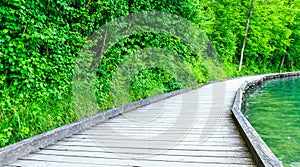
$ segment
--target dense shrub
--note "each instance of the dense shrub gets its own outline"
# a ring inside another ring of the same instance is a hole
[[[162,11],[178,15],[191,21],[207,34],[221,57],[227,77],[249,74],[296,70],[300,68],[299,52],[300,22],[299,18],[300,0],[294,0],[256,0],[254,9],[250,24],[248,38],[245,50],[244,64],[241,73],[237,70],[246,23],[251,2],[238,0],[217,1],[183,0],[179,1],[151,0],[81,0],[47,1],[3,0],[0,9],[0,146],[4,146],[54,128],[94,113],[86,113],[78,115],[72,102],[72,80],[75,61],[88,37],[103,25],[117,17],[143,11]],[[180,56],[197,76],[197,83],[206,82],[210,80],[208,72],[198,54],[194,52],[180,40],[161,34],[147,33],[133,35],[120,41],[107,51],[100,67],[97,72],[96,90],[98,103],[99,102],[102,110],[121,104],[114,100],[111,90],[111,80],[113,72],[124,57],[139,49],[150,47],[165,48]],[[165,71],[155,68],[150,68],[139,73],[130,81],[129,92],[131,101],[178,89],[183,87],[174,77]]]
[[[42,2],[18,0],[13,1],[5,0],[0,8],[0,17],[1,21],[0,30],[0,72],[0,99],[1,123],[0,134],[1,146],[26,138],[75,120],[79,119],[74,110],[71,98],[71,84],[74,65],[77,56],[80,52],[84,43],[90,35],[104,24],[116,17],[129,14],[130,12],[154,10],[161,10],[180,15],[187,18],[195,19],[190,12],[193,7],[191,1],[181,2],[174,1],[170,3],[159,1],[113,1],[87,0],[75,1],[71,0],[63,1],[40,1]],[[107,69],[105,74],[98,73],[101,86],[98,97],[103,110],[116,105],[110,96],[110,86],[104,88],[109,82],[111,70],[121,59],[119,53],[130,54],[123,49],[127,51],[152,45],[159,47],[167,47],[177,50],[181,55],[190,54],[182,50],[183,44],[173,42],[169,44],[167,39],[158,34],[146,34],[133,36],[113,47],[110,52],[106,54],[112,61],[107,64],[102,64],[100,69]],[[141,73],[131,81],[130,91],[133,95],[130,100],[136,100],[180,88],[173,77],[152,68]],[[200,82],[208,81],[206,76],[198,73]],[[151,91],[162,84],[164,88],[162,92]],[[143,93],[139,93],[141,89],[150,89]],[[205,75],[205,69],[199,65],[202,70]],[[144,37],[150,37],[146,41]],[[85,116],[93,113],[85,113]],[[147,81],[157,81],[157,83]]]

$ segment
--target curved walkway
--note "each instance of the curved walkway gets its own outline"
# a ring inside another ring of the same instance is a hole
[[[161,167],[166,166],[172,167],[227,166],[255,166],[254,162],[231,116],[230,109],[237,90],[244,82],[262,77],[263,76],[249,76],[225,81],[212,83],[186,93],[174,96],[131,111],[123,115],[117,116],[98,125],[66,138],[52,145],[42,149],[25,157],[20,158],[7,166],[38,167],[44,166],[51,167],[68,167],[129,166],[133,167],[146,166],[152,167],[157,166]],[[180,114],[183,107],[184,119]]]

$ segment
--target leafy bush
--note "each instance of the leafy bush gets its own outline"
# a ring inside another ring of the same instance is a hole
[[[72,78],[75,60],[88,36],[104,24],[116,17],[129,14],[131,12],[153,10],[161,10],[181,15],[196,22],[198,20],[189,13],[193,3],[189,1],[168,3],[160,1],[154,2],[150,0],[140,1],[115,1],[85,0],[75,1],[71,0],[61,1],[43,1],[39,2],[20,0],[4,0],[0,9],[0,17],[1,21],[0,30],[0,101],[1,121],[0,138],[2,146],[27,138],[62,125],[93,113],[78,114],[75,110],[71,100],[72,94]],[[175,49],[182,55],[192,55],[184,50],[184,44],[168,42],[173,40],[158,34],[137,34],[131,38],[121,41],[107,54],[108,64],[102,64],[99,72],[100,90],[98,96],[98,100],[103,110],[117,105],[110,97],[109,86],[110,70],[116,66],[121,59],[118,53],[129,54],[131,50],[149,46],[168,47]],[[152,69],[138,74],[131,82],[130,91],[132,95],[131,101],[170,91],[175,90],[179,88],[174,78],[158,70]],[[206,70],[198,63],[200,70],[198,68],[199,82],[207,81],[206,76],[200,72]],[[163,85],[163,91],[151,91]],[[150,89],[140,95],[140,89]],[[158,82],[147,82],[156,80]],[[148,40],[143,40],[148,37]]]
[[[250,2],[245,2],[240,0],[214,1],[209,0],[201,1],[197,0],[165,1],[141,0],[85,0],[43,1],[3,0],[0,10],[0,146],[4,146],[35,135],[92,114],[93,112],[76,113],[72,101],[72,80],[74,67],[76,59],[89,36],[103,25],[117,17],[143,11],[162,11],[178,15],[191,21],[206,33],[221,57],[228,78],[240,75],[296,70],[300,68],[299,51],[300,0],[274,0],[270,1],[256,0],[250,24],[248,38],[245,50],[244,64],[241,73],[237,70]],[[206,82],[213,79],[219,71],[215,70],[215,74],[208,74],[209,69],[205,69],[205,63],[209,64],[213,62],[205,62],[201,58],[179,39],[156,33],[143,33],[133,35],[118,42],[106,53],[101,65],[97,71],[96,90],[97,99],[103,111],[104,110],[130,101],[118,101],[114,100],[112,89],[112,80],[114,72],[124,57],[131,54],[136,50],[152,47],[169,49],[172,53],[179,55],[187,68],[195,74],[198,83]],[[157,68],[150,68],[137,73],[130,81],[129,90],[125,90],[121,87],[117,89],[124,93],[128,93],[132,101],[185,87],[172,75],[168,72]]]

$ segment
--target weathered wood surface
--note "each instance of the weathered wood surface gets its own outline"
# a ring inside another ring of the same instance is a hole
[[[161,167],[166,166],[178,167],[221,166],[255,166],[253,159],[239,133],[237,128],[232,119],[230,109],[237,90],[246,80],[256,79],[261,76],[250,76],[207,85],[195,90],[147,105],[111,119],[69,137],[63,139],[52,145],[26,156],[6,166],[17,166],[30,167],[45,166],[54,167],[99,166],[157,166]],[[194,96],[196,92],[198,99],[190,98]],[[182,112],[182,107],[185,108]],[[183,118],[181,114],[185,115]]]
[[[44,148],[55,142],[64,138],[70,136],[90,127],[103,122],[122,113],[124,113],[143,106],[177,95],[192,90],[190,88],[178,90],[164,94],[137,101],[117,107],[80,120],[60,127],[44,133],[40,134],[28,139],[23,140],[14,144],[10,145],[0,149],[0,166],[16,161],[18,158],[26,156],[30,153],[38,151],[40,148]]]

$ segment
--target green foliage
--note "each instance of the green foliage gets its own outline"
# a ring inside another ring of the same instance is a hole
[[[33,1],[13,0],[15,1],[5,0],[0,7],[0,101],[1,123],[0,134],[1,146],[15,142],[62,125],[69,122],[78,119],[71,109],[71,84],[73,68],[76,56],[79,52],[87,36],[110,18],[102,17],[107,13],[111,12],[107,6],[107,3],[100,1],[56,1],[52,2],[48,1],[37,2]]]
[[[75,113],[71,98],[71,85],[75,60],[88,36],[98,29],[107,22],[119,16],[127,15],[132,12],[154,10],[159,10],[181,15],[195,22],[204,18],[196,18],[201,15],[197,12],[189,13],[195,9],[200,10],[198,1],[176,2],[169,3],[162,1],[125,1],[121,0],[117,1],[85,0],[76,1],[72,0],[60,1],[44,1],[4,0],[0,8],[0,18],[1,22],[0,29],[0,97],[1,125],[0,134],[1,146],[7,145],[54,128],[92,113]],[[99,71],[99,79],[98,100],[103,109],[111,107],[116,105],[111,96],[110,78],[114,69],[122,59],[122,55],[129,54],[134,50],[153,46],[171,49],[184,57],[194,56],[185,45],[173,39],[157,34],[149,34],[139,34],[120,42],[107,53]],[[151,69],[141,72],[131,81],[130,90],[132,96],[131,101],[178,89],[178,84],[173,76],[158,70]],[[193,70],[197,72],[199,83],[207,81],[207,75],[200,61],[187,60]],[[142,89],[149,89],[141,94]],[[162,87],[162,91],[155,91]]]
[[[134,35],[121,41],[112,47],[105,55],[101,61],[101,64],[98,70],[98,75],[96,83],[96,88],[95,90],[99,104],[107,104],[105,105],[101,105],[101,110],[103,110],[138,100],[163,93],[164,93],[187,87],[187,86],[182,85],[168,72],[158,68],[152,68],[146,67],[146,64],[143,65],[146,70],[142,71],[134,76],[131,77],[133,78],[129,83],[129,88],[120,87],[116,88],[112,87],[123,83],[113,83],[112,80],[121,62],[135,50],[142,48],[152,47],[159,48],[166,48],[175,54],[180,56],[182,60],[179,61],[186,62],[184,65],[190,67],[192,73],[194,74],[198,84],[208,81],[208,73],[206,69],[195,53],[191,52],[191,50],[178,39],[171,38],[162,34],[144,33]],[[114,97],[116,91],[121,91],[121,94],[130,94],[130,97],[124,99],[125,101],[120,102],[120,96]],[[133,62],[131,61],[131,66],[138,61]],[[179,70],[183,68],[175,67]],[[115,101],[117,98],[118,102]]]
[[[292,71],[300,68],[300,0],[255,0],[255,4],[251,18],[242,71],[237,71],[247,18],[251,1],[231,0],[221,1],[203,0],[183,0],[179,1],[151,0],[85,0],[43,1],[3,0],[0,11],[0,146],[4,146],[54,128],[94,113],[91,111],[75,111],[75,107],[72,103],[72,80],[75,61],[88,37],[106,23],[118,17],[141,11],[162,11],[178,15],[189,20],[205,32],[220,55],[227,77],[234,77],[239,75],[254,74],[282,71]],[[196,53],[180,39],[157,33],[140,33],[120,40],[107,51],[97,72],[95,88],[98,104],[102,110],[132,101],[171,91],[188,86],[180,83],[176,77],[169,72],[158,68],[149,68],[135,74],[129,82],[128,90],[121,86],[113,88],[113,75],[124,58],[137,50],[151,47],[164,48],[179,56],[186,68],[194,73],[198,84],[214,79],[220,73],[220,69],[208,69],[206,65],[212,65],[213,61],[205,61],[200,58],[200,53]],[[116,101],[113,89],[130,95],[127,101]],[[282,68],[279,66],[284,59]],[[210,75],[208,71],[215,71]],[[78,99],[82,101],[87,99]]]
[[[34,101],[26,99],[6,99],[6,101],[2,101],[0,117],[1,121],[0,128],[0,147],[2,147],[12,143],[14,143],[22,139],[25,139],[63,125],[77,120],[77,113],[74,112],[72,103],[70,99],[58,100],[46,99],[34,100]]]
[[[251,1],[236,1],[230,0],[228,1],[214,1],[211,5],[215,14],[215,20],[213,30],[209,35],[221,57],[228,77],[233,77],[239,75],[257,74],[274,72],[283,71],[291,71],[295,70],[299,67],[298,46],[299,16],[299,4],[298,0],[289,1],[275,0],[270,1],[260,0],[255,0],[255,3],[249,26],[249,30],[245,50],[243,67],[241,72],[237,72],[237,66],[240,58],[242,43],[244,39],[246,23],[249,13],[249,9],[251,5]],[[285,56],[282,70],[280,67],[281,59]]]
[[[294,15],[294,20],[291,22],[290,23],[289,27],[292,31],[292,33],[290,37],[290,45],[287,51],[288,59],[290,63],[285,65],[285,67],[290,69],[292,70],[296,70],[300,68],[300,27],[300,2],[299,0],[295,0],[290,2],[290,6]]]
[[[254,70],[257,69],[263,73],[272,71],[276,71],[280,63],[281,56],[287,53],[287,49],[290,44],[290,36],[292,32],[289,28],[288,24],[293,21],[294,17],[293,13],[285,3],[286,2],[277,0],[272,2],[262,1],[257,1],[256,6],[253,12],[253,17],[251,21],[251,25],[249,31],[249,37],[247,46],[245,52],[246,55],[250,55],[245,58],[245,62],[250,62],[245,65]],[[261,63],[254,63],[259,62]]]

